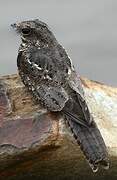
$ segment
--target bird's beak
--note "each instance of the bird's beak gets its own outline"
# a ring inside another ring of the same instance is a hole
[[[12,24],[11,25],[11,26],[14,30],[17,26],[17,24],[16,23]]]
[[[20,31],[20,25],[17,23],[13,23],[15,24],[11,24],[11,26],[15,31],[19,33]]]

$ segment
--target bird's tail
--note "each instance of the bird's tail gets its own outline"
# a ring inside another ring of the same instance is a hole
[[[85,127],[81,124],[79,124],[72,119],[68,116],[66,116],[66,119],[71,130],[74,136],[77,141],[77,142],[80,146],[80,147],[89,163],[90,167],[92,168],[93,172],[95,172],[99,169],[98,168],[100,165],[103,166],[104,169],[108,169],[109,167],[108,153],[107,152],[106,146],[98,128],[97,127],[96,123],[93,121],[92,125],[88,126],[90,127]]]

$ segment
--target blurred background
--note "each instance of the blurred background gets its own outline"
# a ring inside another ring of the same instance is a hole
[[[19,21],[30,19],[38,18],[43,21],[47,23],[51,28],[59,42],[64,46],[72,60],[77,70],[81,75],[91,79],[105,83],[110,85],[117,86],[116,74],[117,74],[116,68],[117,68],[117,0],[53,0],[14,0],[10,1],[6,0],[0,0],[0,54],[1,52],[0,61],[0,75],[8,74],[17,72],[16,61],[17,53],[20,42],[20,38],[16,34],[10,27],[10,24]]]

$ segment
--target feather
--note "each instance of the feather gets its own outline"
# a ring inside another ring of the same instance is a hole
[[[80,146],[80,147],[84,154],[89,164],[93,171],[94,172],[96,172],[101,164],[101,167],[102,165],[104,169],[108,169],[109,167],[109,163],[107,150],[103,139],[101,135],[99,130],[96,125],[95,122],[91,123],[93,124],[89,126],[91,127],[86,127],[83,125],[79,124],[75,121],[74,121],[72,117],[67,114],[67,116],[65,113],[66,119],[74,136],[77,141],[77,142]],[[79,120],[78,121],[79,123]]]
[[[18,56],[17,61],[18,70],[22,80],[25,85],[32,93],[34,97],[41,102],[44,107],[50,111],[57,111],[62,113],[65,117],[75,137],[79,143],[81,148],[85,155],[93,171],[97,171],[99,165],[103,165],[105,168],[109,168],[108,155],[107,150],[103,139],[98,128],[97,127],[90,112],[84,96],[84,92],[80,78],[76,73],[72,64],[72,63],[65,50],[57,41],[53,34],[45,23],[38,21],[39,22],[35,21],[24,21],[20,23],[20,27],[16,27],[22,32],[22,44],[20,47]],[[27,27],[28,24],[28,29],[32,28],[30,32],[27,36],[23,36],[22,28]]]

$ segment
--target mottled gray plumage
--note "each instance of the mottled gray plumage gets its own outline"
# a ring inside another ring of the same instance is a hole
[[[55,37],[52,32],[46,24],[38,20],[33,20],[31,21],[25,21],[11,25],[20,33],[22,41],[19,50],[17,61],[18,70],[22,80],[25,85],[32,93],[35,98],[42,103],[42,105],[50,111],[58,112],[62,113],[69,125],[72,131],[87,159],[93,171],[97,171],[100,164],[106,168],[109,167],[107,150],[105,144],[101,135],[95,123],[87,105],[84,97],[84,93],[80,79],[77,75],[67,54],[63,47],[58,43]]]

